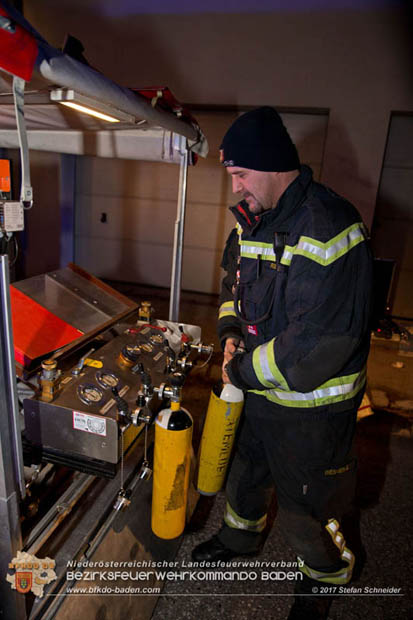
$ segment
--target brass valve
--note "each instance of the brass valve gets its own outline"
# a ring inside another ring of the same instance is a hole
[[[39,379],[39,383],[41,390],[40,400],[47,402],[51,402],[59,388],[61,375],[61,371],[57,369],[57,362],[53,359],[45,359],[41,365],[42,370]]]
[[[152,306],[150,301],[142,301],[138,310],[138,320],[140,321],[151,322],[151,320],[153,313],[154,309]]]
[[[117,359],[117,362],[120,367],[124,369],[129,369],[133,367],[136,363],[138,359],[141,352],[140,347],[136,345],[125,345],[120,352]]]

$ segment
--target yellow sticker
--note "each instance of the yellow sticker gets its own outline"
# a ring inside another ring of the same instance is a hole
[[[102,368],[103,366],[103,362],[101,362],[101,361],[88,358],[87,358],[84,363],[85,367],[86,366],[97,368]]]

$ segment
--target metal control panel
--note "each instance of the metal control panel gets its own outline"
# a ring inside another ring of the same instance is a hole
[[[95,473],[109,474],[114,469],[106,465],[117,465],[122,454],[141,432],[144,425],[129,425],[119,413],[112,389],[116,388],[119,396],[126,402],[129,410],[135,409],[142,382],[142,369],[149,377],[154,388],[167,382],[171,367],[171,357],[174,353],[169,345],[167,328],[149,324],[135,325],[120,324],[111,329],[111,340],[97,350],[90,351],[76,364],[62,373],[56,389],[46,393],[48,403],[40,391],[34,398],[24,400],[25,432],[26,438],[32,445],[41,447],[44,459],[69,465]],[[162,404],[160,399],[154,398],[147,404],[152,411],[159,410]]]

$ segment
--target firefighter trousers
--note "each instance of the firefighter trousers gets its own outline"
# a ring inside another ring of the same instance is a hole
[[[338,412],[307,410],[297,412],[274,405],[262,396],[248,392],[235,451],[226,486],[227,503],[223,527],[218,535],[223,544],[240,553],[258,552],[264,541],[268,509],[275,489],[277,501],[277,519],[287,541],[301,560],[309,567],[330,573],[343,566],[342,549],[326,526],[330,520],[339,525],[342,516],[350,510],[354,498],[356,475],[356,461],[353,450],[353,440],[356,426],[357,406],[350,410]]]

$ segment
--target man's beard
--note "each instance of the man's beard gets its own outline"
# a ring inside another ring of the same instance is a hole
[[[261,213],[265,210],[263,205],[257,200],[253,194],[249,193],[248,193],[244,195],[244,199],[247,203],[249,207],[249,209],[253,214],[257,215]],[[251,198],[253,202],[251,203],[246,199]]]

